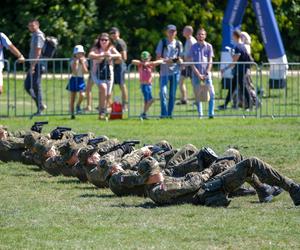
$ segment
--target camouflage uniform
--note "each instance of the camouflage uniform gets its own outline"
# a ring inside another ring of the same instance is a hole
[[[0,160],[7,162],[8,161],[18,161],[23,163],[24,164],[31,164],[32,162],[31,160],[24,156],[24,151],[26,151],[26,146],[24,140],[24,131],[19,131],[12,133],[13,132],[8,132],[6,127],[0,126],[0,130],[5,130],[9,136],[5,139],[0,139]]]
[[[138,196],[146,196],[146,192],[144,183],[142,177],[135,171],[129,170],[125,170],[113,174],[109,179],[109,187],[113,193],[119,196],[137,195]]]
[[[183,177],[176,177],[164,176],[164,180],[160,183],[152,184],[147,184],[146,188],[148,196],[157,204],[168,204],[189,203],[193,203],[193,197],[199,189],[204,182],[208,181],[212,177],[218,174],[224,170],[224,165],[214,164],[208,168],[207,168],[200,172],[193,172],[189,173]],[[158,162],[154,158],[150,157],[144,159],[139,166],[139,172],[143,178],[145,183],[151,175],[156,174],[161,172]]]
[[[289,192],[295,204],[296,205],[300,205],[300,188],[295,182],[288,178],[282,175],[274,169],[268,164],[255,157],[253,157],[242,161],[218,175],[213,178],[210,182],[206,183],[204,187],[200,189],[196,196],[196,203],[199,204],[211,206],[227,206],[230,202],[227,198],[228,193],[235,190],[245,182],[252,182],[257,178],[263,183],[273,186],[278,186],[285,190]]]

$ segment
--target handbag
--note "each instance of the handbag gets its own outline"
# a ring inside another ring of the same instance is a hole
[[[200,102],[207,102],[211,99],[210,98],[209,86],[205,84],[201,84],[200,87],[200,94],[199,99],[200,97]]]

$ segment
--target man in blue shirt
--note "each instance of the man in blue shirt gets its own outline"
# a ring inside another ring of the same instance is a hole
[[[197,109],[199,117],[203,117],[202,105],[200,101],[200,85],[202,80],[209,88],[210,96],[209,104],[208,113],[209,118],[214,118],[214,98],[215,94],[214,87],[212,81],[211,71],[214,54],[212,45],[205,41],[206,37],[206,33],[205,29],[199,29],[197,32],[197,42],[191,48],[189,53],[189,57],[193,63],[197,63],[191,67],[193,68],[192,80],[195,96]]]
[[[166,38],[162,39],[158,44],[156,50],[157,60],[163,59],[166,64],[161,64],[160,69],[160,91],[161,113],[161,118],[173,117],[172,116],[175,102],[177,85],[179,80],[180,74],[180,68],[178,63],[182,63],[181,55],[183,50],[181,41],[176,40],[177,29],[175,25],[171,24],[167,26],[166,33]],[[169,95],[168,106],[167,104],[167,100],[168,82],[170,82],[169,89]]]

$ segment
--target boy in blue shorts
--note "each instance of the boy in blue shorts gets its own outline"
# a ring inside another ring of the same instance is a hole
[[[67,86],[66,89],[70,91],[71,95],[70,96],[70,105],[71,119],[75,119],[74,108],[75,100],[77,92],[79,92],[79,97],[78,101],[76,105],[76,112],[77,114],[81,112],[81,108],[80,107],[81,103],[83,100],[85,92],[84,93],[86,86],[84,79],[84,73],[88,73],[87,61],[85,57],[85,54],[84,49],[82,45],[76,45],[74,48],[73,53],[74,57],[72,59],[71,63],[72,77],[71,77]]]
[[[141,54],[141,60],[132,60],[132,64],[137,66],[138,68],[139,75],[141,87],[141,90],[144,97],[144,109],[140,116],[143,119],[147,119],[147,112],[154,101],[153,97],[152,96],[152,87],[153,71],[154,67],[164,62],[162,61],[164,60],[149,61],[151,60],[151,56],[149,52],[144,50]]]

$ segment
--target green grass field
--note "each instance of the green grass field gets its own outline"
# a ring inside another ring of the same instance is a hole
[[[137,197],[115,197],[109,189],[98,189],[88,183],[82,184],[73,178],[59,177],[51,177],[47,173],[39,171],[37,167],[13,163],[0,163],[0,249],[300,249],[299,233],[300,229],[300,209],[294,206],[286,191],[268,204],[259,204],[256,196],[235,198],[228,208],[211,208],[189,205],[156,207],[151,200]],[[179,147],[187,143],[192,143],[198,147],[209,146],[213,148],[220,154],[230,145],[238,146],[244,156],[257,156],[270,163],[284,174],[300,182],[300,137],[299,133],[300,119],[256,119],[250,118],[242,119],[232,118],[208,120],[189,119],[157,120],[141,121],[137,119],[105,122],[97,120],[95,116],[79,116],[75,122],[66,117],[48,117],[50,124],[45,127],[45,132],[58,125],[70,126],[77,132],[93,131],[98,135],[104,134],[121,139],[137,138],[142,140],[142,143],[149,143],[164,139]],[[29,119],[2,119],[1,123],[9,126],[12,130],[29,128],[32,123]]]

